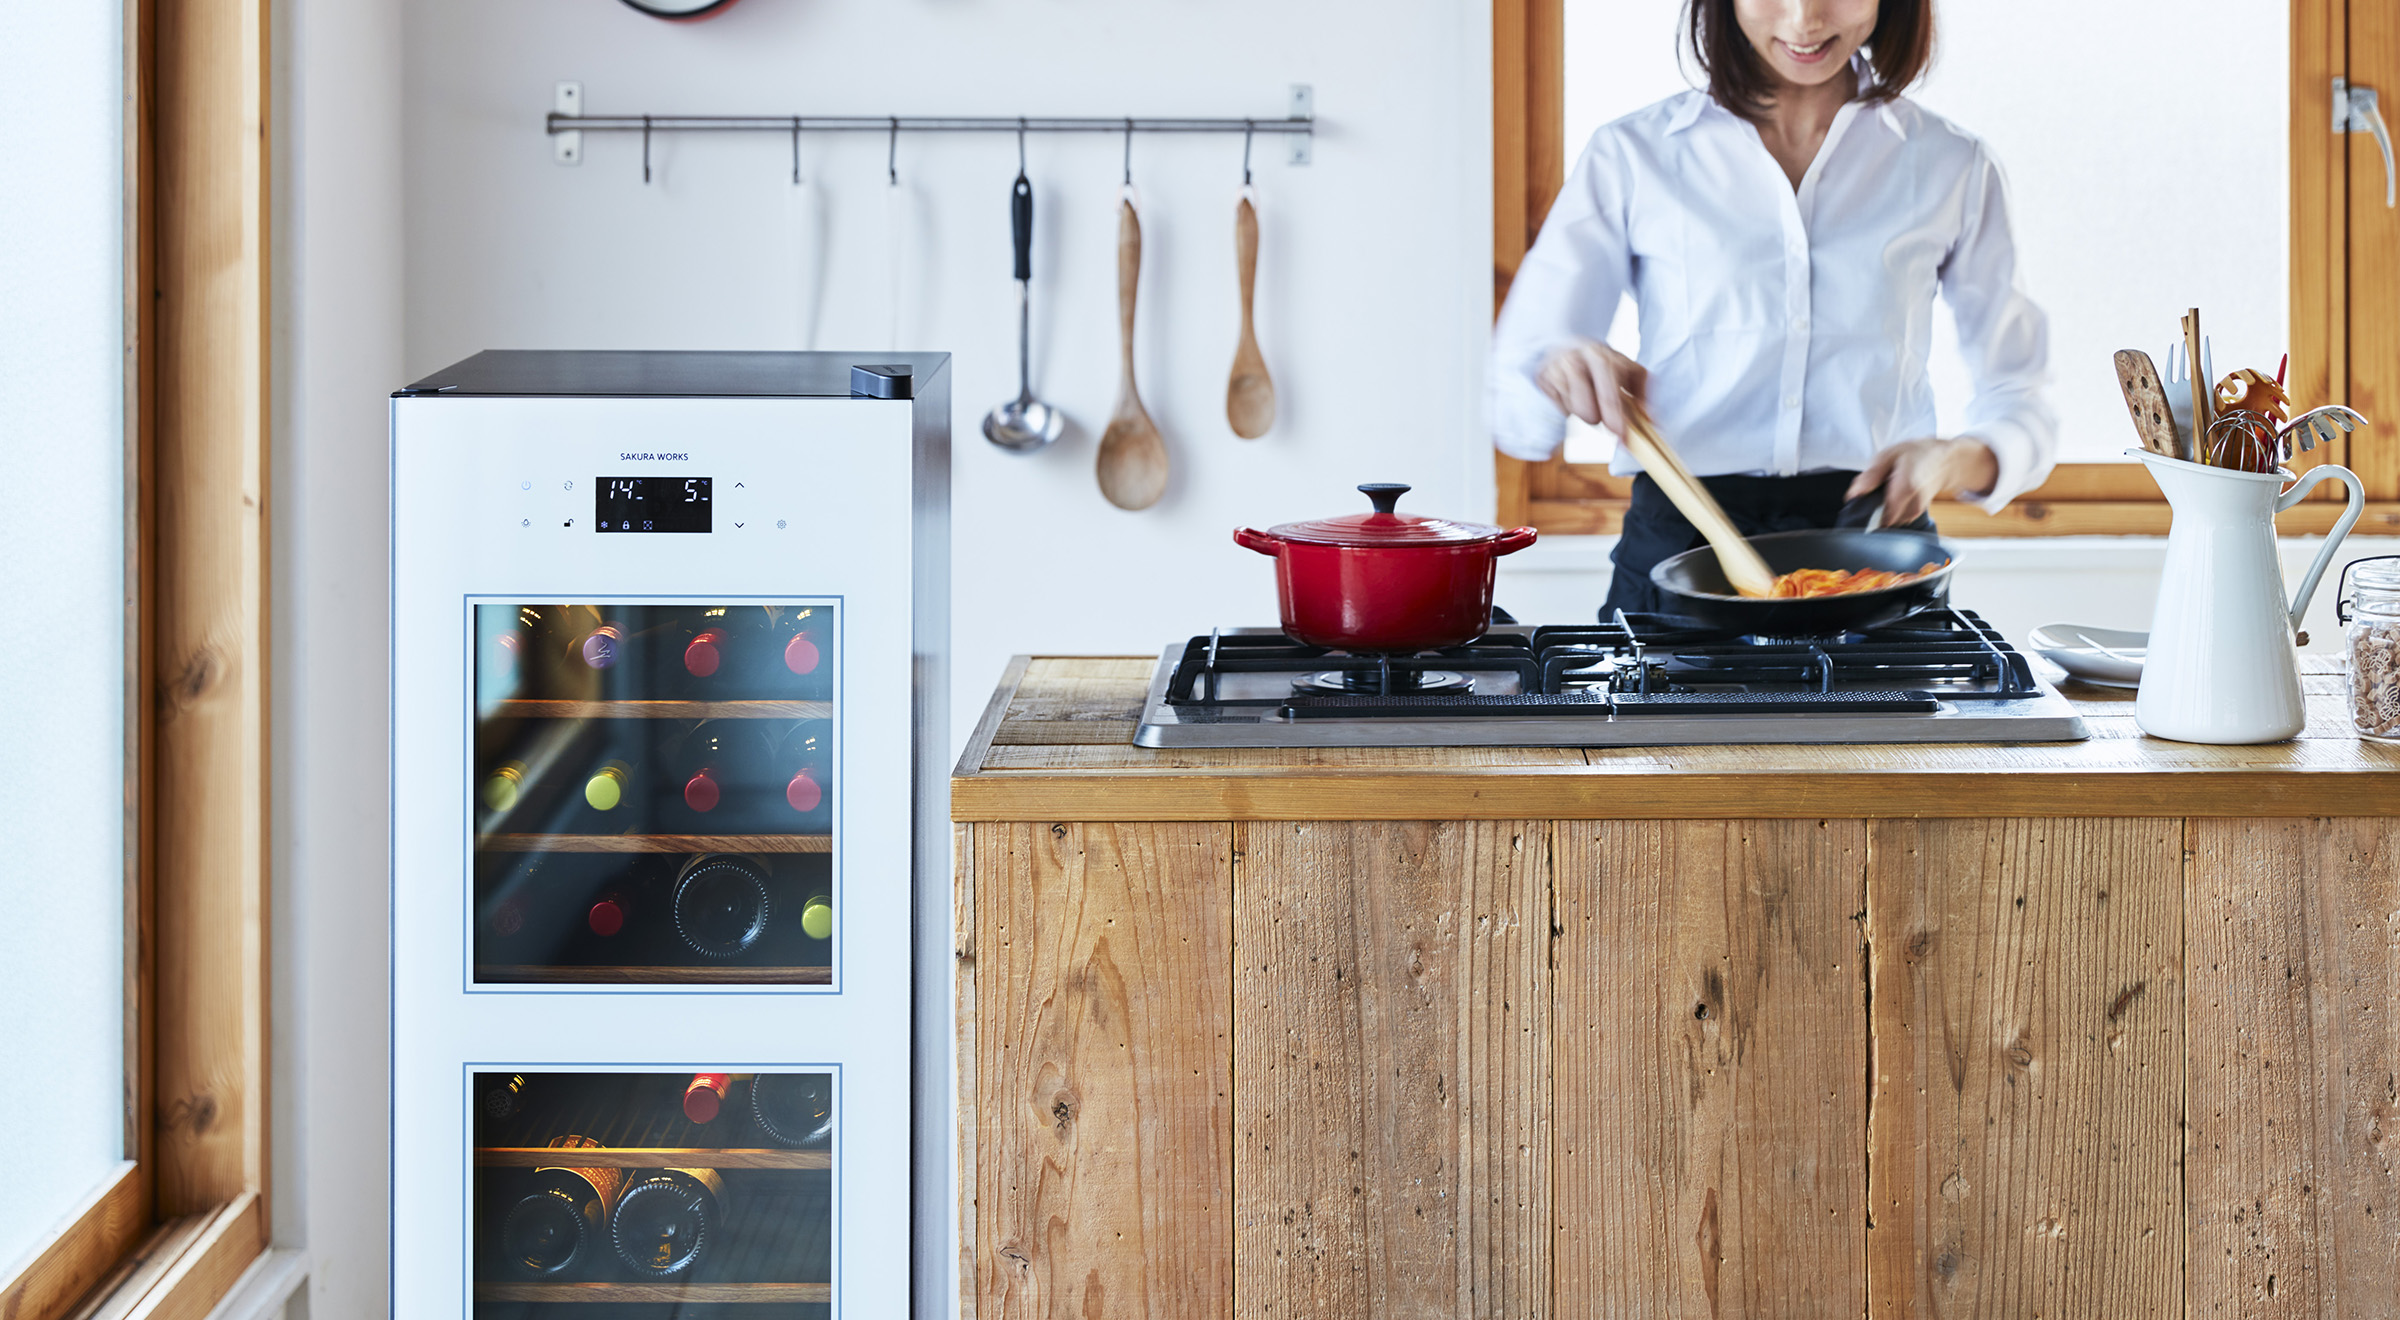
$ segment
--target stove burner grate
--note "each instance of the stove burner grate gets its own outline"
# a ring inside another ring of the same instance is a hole
[[[1295,694],[1436,695],[1471,694],[1475,689],[1470,676],[1453,671],[1426,669],[1409,666],[1396,668],[1377,666],[1372,668],[1349,668],[1318,671],[1293,681]]]

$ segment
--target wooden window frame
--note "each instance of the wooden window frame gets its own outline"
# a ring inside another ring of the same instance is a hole
[[[267,613],[268,19],[266,0],[124,0],[125,488],[125,1147],[130,1156],[0,1288],[0,1314],[23,1320],[204,1317],[268,1245]]]
[[[2347,355],[2353,331],[2347,294],[2345,145],[2330,133],[2330,80],[2347,67],[2346,46],[2354,37],[2348,0],[2292,0],[2291,231],[2290,299],[2294,394],[2297,398],[2346,401]],[[1564,0],[1494,0],[1494,312],[1564,181]],[[2170,511],[2144,468],[2129,463],[2061,463],[2044,483],[1992,516],[1968,504],[1938,500],[1931,511],[1946,533],[1961,536],[2165,535]],[[1505,525],[1531,525],[1550,535],[1616,535],[1629,497],[1631,478],[1611,476],[1605,464],[1568,463],[1562,454],[1536,464],[1496,453],[1497,518]],[[2341,512],[2339,487],[2330,484],[2277,520],[2283,534],[2323,534]],[[2400,534],[2400,502],[2373,502],[2357,524],[2360,534]],[[2294,467],[2350,460],[2352,445],[2371,441],[2347,438],[2300,457]]]

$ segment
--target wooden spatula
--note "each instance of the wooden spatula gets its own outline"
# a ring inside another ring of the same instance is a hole
[[[1169,472],[1169,460],[1164,441],[1141,401],[1135,379],[1134,347],[1135,317],[1142,239],[1137,211],[1129,192],[1121,200],[1118,262],[1120,289],[1121,386],[1116,407],[1098,446],[1097,481],[1105,497],[1120,509],[1141,510],[1155,504],[1164,492]]]
[[[1775,577],[1759,554],[1738,531],[1707,489],[1689,472],[1673,449],[1658,435],[1641,401],[1628,393],[1622,397],[1627,424],[1626,441],[1634,456],[1679,510],[1712,545],[1729,582],[1744,597],[1764,597],[1771,594]]]
[[[2165,388],[2152,360],[2141,350],[2117,350],[2113,360],[2122,391],[2144,449],[2162,456],[2182,458],[2179,433]]]

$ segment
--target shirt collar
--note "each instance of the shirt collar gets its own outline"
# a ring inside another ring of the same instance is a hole
[[[1722,109],[1704,89],[1687,93],[1670,118],[1664,130],[1667,135],[1677,134],[1688,128],[1711,108]],[[1896,99],[1886,101],[1875,107],[1878,119],[1903,142],[1908,139],[1908,126],[1898,111]],[[1863,85],[1871,70],[1862,51],[1853,55],[1851,65],[1855,78]]]

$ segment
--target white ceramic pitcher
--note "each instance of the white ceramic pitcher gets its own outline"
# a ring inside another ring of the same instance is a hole
[[[2172,523],[2135,711],[2139,727],[2155,737],[2196,743],[2239,744],[2274,742],[2298,735],[2306,721],[2294,637],[2321,575],[2363,510],[2364,490],[2357,475],[2338,465],[2317,466],[2295,480],[2288,469],[2272,474],[2244,473],[2137,451],[2172,507]],[[2347,486],[2347,504],[2287,607],[2272,518],[2328,478]]]

